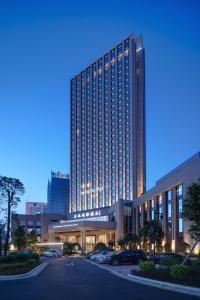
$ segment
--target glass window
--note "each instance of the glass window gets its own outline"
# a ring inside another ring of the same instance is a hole
[[[150,204],[151,202],[151,220],[154,220],[155,214],[155,209],[154,200],[155,199],[151,200]]]
[[[183,205],[183,188],[182,184],[176,187],[176,199],[177,203],[178,217],[178,229],[179,233],[182,233],[183,231],[183,219],[182,215]]]
[[[171,191],[167,191],[166,194],[167,198],[166,196],[167,202],[167,223],[168,227],[167,225],[168,236],[171,240],[172,238],[172,191],[170,190]]]

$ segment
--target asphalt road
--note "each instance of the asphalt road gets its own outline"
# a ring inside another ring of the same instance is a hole
[[[8,281],[0,282],[0,300],[58,300],[56,299],[67,300],[127,300],[131,299],[138,300],[148,299],[165,300],[196,300],[199,298],[150,287],[143,285],[133,283],[115,276],[108,272],[86,262],[80,258],[62,258],[60,259],[52,259],[49,264],[37,277],[28,279],[13,281]]]

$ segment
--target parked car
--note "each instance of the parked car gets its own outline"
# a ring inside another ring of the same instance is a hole
[[[92,255],[90,259],[94,261],[98,261],[100,257],[104,256],[104,255],[112,253],[111,251],[105,250],[106,251],[102,251],[94,255]]]
[[[55,249],[48,249],[43,252],[43,256],[50,257],[55,257],[53,258],[62,257],[62,254],[59,250]]]
[[[86,259],[90,259],[93,255],[95,255],[99,253],[99,251],[94,251],[87,253],[86,258]]]
[[[98,252],[93,254],[92,256],[91,254],[90,260],[95,261],[98,255],[101,255],[99,254],[103,252],[98,251]],[[105,252],[107,251],[102,251]]]
[[[112,254],[106,256],[106,258],[105,262],[113,265],[116,266],[120,264],[133,263],[139,263],[146,260],[146,255],[144,251],[140,250],[121,250],[116,253],[112,253]]]
[[[107,252],[108,253],[98,255],[97,259],[95,260],[99,263],[103,263],[101,264],[106,263],[107,256],[111,255],[112,253],[113,255],[113,251],[111,251]]]

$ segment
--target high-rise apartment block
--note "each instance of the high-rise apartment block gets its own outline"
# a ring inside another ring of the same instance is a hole
[[[141,37],[136,40],[132,33],[131,35],[111,49],[81,72],[71,79],[71,85],[71,183],[70,212],[75,212],[106,207],[110,206],[121,199],[126,200],[132,200],[143,193],[145,189],[145,97],[144,54]]]
[[[51,172],[51,180],[48,181],[47,193],[48,211],[49,214],[59,214],[65,216],[66,216],[67,213],[69,209],[68,205],[69,203],[69,198],[70,180],[69,175],[63,174],[59,172],[55,173],[56,172]]]

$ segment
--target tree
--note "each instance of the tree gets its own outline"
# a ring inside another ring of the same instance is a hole
[[[187,193],[186,195],[186,199],[184,199],[183,208],[183,216],[185,220],[189,221],[191,225],[190,226],[189,233],[192,239],[196,240],[195,241],[188,254],[184,260],[183,263],[184,264],[190,256],[198,243],[199,241],[200,243],[200,183],[196,182],[198,183],[194,183],[188,187]]]
[[[132,247],[135,248],[137,247],[137,243],[138,243],[140,239],[138,235],[136,234],[131,233],[127,233],[125,236],[125,242],[129,249],[132,249]]]
[[[124,238],[120,238],[117,242],[119,246],[121,249],[125,249],[126,248],[126,244],[127,242],[125,238],[123,237]]]
[[[11,215],[17,206],[20,201],[20,196],[24,194],[25,190],[24,186],[23,185],[20,181],[19,179],[11,178],[3,176],[0,176],[0,201],[6,205],[6,232],[4,250],[4,255],[6,255],[8,250],[9,239],[10,237],[10,233]]]
[[[71,243],[67,241],[65,241],[63,245],[63,253],[66,254],[71,254],[73,249],[73,243]]]
[[[107,250],[107,247],[104,243],[100,242],[96,244],[94,248],[95,251],[102,251]]]
[[[143,228],[140,231],[140,235],[143,239],[148,241],[149,242],[154,245],[154,259],[155,257],[156,245],[162,244],[161,243],[162,239],[164,236],[164,232],[162,231],[162,227],[159,222],[154,220],[154,221],[147,222],[145,223]]]
[[[1,219],[0,221],[0,257],[2,254],[2,248],[5,235],[5,224],[1,222]]]
[[[13,242],[15,247],[18,249],[16,250],[21,250],[25,248],[26,248],[27,242],[26,237],[26,233],[23,226],[18,226],[14,233],[14,238]]]
[[[113,249],[115,245],[115,241],[113,240],[109,240],[108,243],[108,247],[112,249]]]
[[[38,241],[38,238],[36,233],[35,230],[33,230],[28,234],[27,239],[27,246],[31,247],[30,248],[34,249],[35,245]]]

